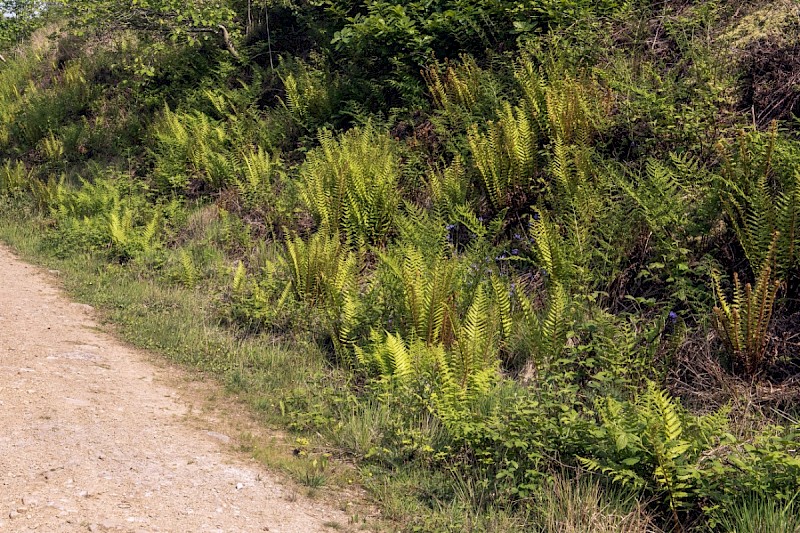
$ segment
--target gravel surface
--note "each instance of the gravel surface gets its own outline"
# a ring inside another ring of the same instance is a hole
[[[246,456],[233,452],[229,436],[186,419],[190,407],[179,393],[170,370],[154,365],[147,356],[103,333],[92,318],[92,307],[69,302],[41,270],[17,260],[7,249],[0,247],[0,531],[70,532],[75,531],[163,531],[202,532],[243,531],[299,532],[332,531],[323,524],[337,523],[344,529],[349,518],[340,510],[302,496]]]

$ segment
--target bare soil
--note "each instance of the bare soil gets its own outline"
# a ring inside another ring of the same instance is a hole
[[[309,532],[348,528],[348,514],[330,504],[304,497],[292,484],[265,470],[259,463],[234,449],[231,436],[224,433],[233,426],[222,416],[193,417],[195,398],[208,392],[209,384],[182,387],[174,369],[154,364],[152,356],[126,346],[101,330],[89,306],[68,302],[45,273],[16,259],[9,251],[0,246],[0,531],[70,532],[75,531],[234,531]]]

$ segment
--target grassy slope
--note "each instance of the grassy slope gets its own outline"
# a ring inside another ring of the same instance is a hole
[[[520,380],[502,380],[463,417],[426,398],[427,390],[384,388],[390,380],[368,365],[353,372],[331,345],[331,316],[323,295],[309,306],[295,279],[285,298],[283,282],[293,279],[285,263],[284,227],[306,234],[320,216],[296,187],[312,171],[300,166],[322,126],[346,127],[370,119],[378,133],[367,142],[378,147],[383,129],[403,140],[366,157],[403,166],[398,188],[406,198],[445,217],[403,230],[407,214],[397,215],[388,233],[372,236],[370,227],[344,225],[341,233],[373,242],[382,253],[395,253],[394,240],[418,246],[449,240],[454,268],[478,260],[497,276],[519,277],[541,299],[553,298],[540,280],[541,250],[520,241],[534,201],[565,229],[563,192],[536,198],[485,194],[475,167],[450,182],[444,172],[439,191],[426,189],[430,178],[458,153],[475,155],[481,137],[466,125],[495,117],[502,101],[519,102],[519,89],[511,79],[512,59],[496,60],[490,70],[466,63],[441,79],[464,78],[473,92],[474,104],[446,92],[419,117],[412,104],[390,119],[355,105],[345,72],[332,72],[322,59],[284,61],[279,74],[252,66],[239,73],[250,84],[236,90],[238,74],[213,51],[176,50],[161,58],[166,66],[149,81],[118,61],[113,42],[88,44],[94,53],[83,61],[69,40],[55,51],[34,39],[39,60],[25,55],[4,73],[4,154],[7,161],[25,161],[25,171],[6,166],[0,237],[27,255],[64,272],[65,285],[80,298],[103,309],[131,342],[212,374],[247,400],[267,423],[298,431],[299,458],[269,459],[313,487],[348,482],[350,475],[327,459],[327,453],[356,460],[361,480],[401,528],[428,530],[620,530],[621,519],[634,531],[680,523],[706,528],[699,500],[671,514],[661,486],[649,479],[646,493],[609,488],[603,478],[575,480],[557,457],[526,458],[543,470],[530,478],[511,467],[479,466],[473,452],[516,462],[526,454],[501,450],[543,439],[543,446],[563,446],[568,468],[576,466],[571,449],[609,460],[612,447],[586,430],[598,416],[590,405],[596,397],[630,399],[643,384],[625,368],[648,357],[643,373],[656,380],[679,374],[678,390],[688,399],[727,401],[732,396],[709,391],[705,379],[684,383],[700,351],[715,362],[723,350],[707,342],[711,292],[706,261],[750,275],[758,266],[743,259],[742,249],[713,200],[715,186],[703,176],[721,171],[718,141],[736,148],[736,130],[751,121],[743,107],[750,102],[762,129],[786,101],[763,89],[783,72],[763,67],[779,62],[783,37],[763,28],[776,25],[795,32],[792,2],[785,3],[783,19],[767,6],[749,5],[743,18],[730,6],[666,5],[662,13],[631,12],[601,28],[579,27],[572,37],[552,35],[529,45],[536,64],[545,67],[554,96],[584,91],[596,113],[588,147],[601,170],[619,164],[630,171],[628,189],[596,171],[594,196],[579,198],[585,210],[606,211],[610,216],[581,220],[594,231],[561,234],[613,244],[627,263],[604,265],[604,255],[578,252],[574,242],[565,242],[578,270],[566,274],[574,299],[602,303],[574,304],[576,320],[563,360],[580,378],[565,383],[557,372],[541,377],[575,396],[562,398],[535,384],[535,354],[547,349],[541,339],[511,338],[501,340],[504,373]],[[361,287],[376,285],[358,319],[381,330],[402,319],[384,301],[394,288],[373,272],[379,255],[363,244],[355,248]],[[701,166],[680,177],[683,194],[645,168],[648,158],[670,165],[670,151],[694,156]],[[526,397],[527,393],[576,415],[578,440],[559,433]],[[507,221],[496,235],[454,215],[452,204],[465,196],[474,216],[491,219],[507,201]],[[756,493],[771,495],[781,489],[777,469],[745,478]],[[792,122],[786,122],[779,141],[779,165],[796,164]],[[777,520],[778,511],[755,501],[738,521]],[[728,390],[751,391],[716,362],[711,367]],[[771,409],[762,410],[737,432],[749,440]],[[284,162],[267,161],[247,149],[255,145],[284,153]],[[246,265],[244,293],[229,288],[238,264]],[[66,185],[23,189],[27,180],[43,183],[63,172]],[[792,327],[792,301],[783,301],[777,315]],[[206,159],[191,157],[192,139],[203,139]],[[163,236],[148,236],[149,221],[163,222]],[[30,78],[40,80],[40,90],[16,91]],[[160,118],[165,100],[173,107],[171,122]],[[78,174],[100,185],[76,189]],[[271,91],[283,91],[284,106],[266,98]],[[520,249],[528,263],[504,261]],[[760,65],[752,80],[747,78],[749,60]],[[365,326],[356,342],[370,350]],[[111,135],[98,134],[101,124],[114,124]],[[687,415],[685,433],[699,433]],[[473,461],[474,474],[462,471],[464,461]],[[555,477],[558,490],[541,496]],[[564,50],[554,61],[550,46]],[[549,161],[543,176],[556,175]],[[37,210],[27,193],[46,208]],[[551,144],[539,147],[550,158]],[[646,417],[648,405],[636,403]]]

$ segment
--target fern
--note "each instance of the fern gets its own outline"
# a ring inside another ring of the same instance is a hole
[[[800,261],[800,170],[796,170],[793,174],[786,190],[780,192],[775,200],[776,216],[776,226],[780,231],[778,250],[779,255],[777,261],[780,269],[779,274],[787,275],[791,271],[797,272]]]
[[[568,258],[566,248],[561,237],[558,233],[556,228],[545,214],[535,209],[529,221],[529,230],[533,243],[533,250],[538,266],[546,272],[552,282],[568,286],[575,276],[574,264]]]
[[[373,346],[368,352],[356,347],[357,358],[361,364],[368,367],[373,366],[382,380],[391,380],[405,385],[413,377],[416,364],[412,355],[401,337],[390,333],[386,337],[384,341]]]
[[[335,139],[329,131],[320,132],[320,147],[312,151],[301,168],[302,181],[300,193],[302,199],[323,227],[331,231],[341,231],[348,240],[356,244],[377,243],[384,242],[391,231],[400,201],[397,181],[400,169],[400,163],[388,136],[377,133],[370,124],[363,128],[356,128]]]
[[[295,123],[304,128],[311,130],[313,126],[332,115],[336,98],[336,81],[328,73],[302,61],[288,61],[281,65],[281,70],[289,71],[281,76],[285,91],[285,99],[281,101],[284,107],[288,111]]]
[[[161,219],[159,211],[155,211],[147,224],[143,226],[136,223],[134,210],[118,204],[108,213],[108,229],[110,237],[110,252],[112,256],[123,261],[126,261],[140,255],[145,255],[152,251],[156,245],[156,237],[161,227]]]
[[[617,176],[617,184],[628,197],[633,201],[636,211],[645,222],[650,230],[665,238],[671,238],[671,235],[684,226],[687,213],[687,207],[690,203],[692,196],[675,171],[659,161],[650,158],[647,162],[645,171],[643,175],[627,176]],[[690,173],[685,175],[693,176],[697,173],[685,168]],[[673,160],[681,161],[678,157],[673,155]]]
[[[550,287],[547,306],[543,311],[539,311],[529,295],[519,290],[515,295],[515,300],[521,312],[521,317],[517,322],[518,334],[529,340],[533,349],[533,361],[538,368],[545,369],[559,360],[567,344],[569,330],[572,323],[570,298],[562,285],[554,282]]]
[[[405,201],[403,213],[396,219],[397,237],[397,242],[402,243],[398,249],[402,249],[404,245],[414,248],[422,254],[428,263],[446,257],[450,251],[449,240],[449,231],[446,226],[444,219],[438,210],[430,210]]]
[[[206,183],[213,189],[221,189],[232,181],[236,173],[235,159],[230,152],[231,139],[225,124],[199,112],[189,113],[176,113],[166,107],[161,118],[154,127],[156,165],[153,174],[164,188],[184,191],[193,179],[200,180]]]
[[[477,117],[484,117],[491,114],[492,109],[496,107],[500,91],[497,86],[497,82],[491,73],[480,68],[474,58],[465,55],[456,63],[448,64],[443,73],[438,65],[433,65],[423,71],[424,78],[435,105],[439,108],[451,127],[461,129]]]
[[[589,146],[592,137],[602,124],[602,117],[608,115],[612,102],[610,93],[592,78],[576,79],[559,72],[547,78],[544,71],[535,65],[535,61],[529,56],[522,56],[515,65],[515,76],[523,95],[523,104],[536,125],[536,130],[542,138],[548,139],[550,143],[560,142],[567,146]]]
[[[719,274],[713,274],[714,289],[719,305],[713,309],[715,319],[714,324],[726,348],[736,364],[741,366],[747,376],[754,377],[763,370],[766,360],[769,330],[774,306],[781,283],[774,278],[774,266],[778,237],[777,232],[773,237],[767,256],[758,273],[755,288],[749,283],[742,285],[736,272],[733,278],[733,296],[730,301],[721,289]]]
[[[287,238],[285,244],[285,252],[280,262],[289,275],[289,287],[298,300],[313,304],[322,304],[341,301],[343,291],[353,280],[355,273],[355,256],[351,253],[347,252],[336,235],[330,236],[324,233],[317,233],[306,241],[299,237]]]
[[[528,116],[522,108],[514,108],[506,102],[498,112],[499,117],[497,121],[489,124],[488,132],[482,134],[475,125],[468,131],[468,140],[473,159],[481,177],[490,202],[497,209],[501,209],[524,202],[530,195],[529,191],[534,184],[541,166],[538,154],[538,140]]]
[[[676,400],[651,382],[633,402],[620,402],[608,396],[597,404],[600,423],[593,433],[598,440],[595,446],[596,457],[579,457],[580,463],[589,470],[605,473],[613,482],[639,490],[644,489],[662,495],[677,527],[683,529],[679,513],[687,508],[700,487],[701,471],[699,463],[703,453],[723,439],[728,422],[727,412],[723,410],[704,417],[694,417],[685,413]]]
[[[456,292],[456,265],[454,261],[435,258],[429,259],[416,247],[406,245],[397,252],[390,254],[381,254],[382,263],[386,270],[400,285],[402,292],[402,315],[406,321],[406,329],[413,337],[427,344],[435,344],[441,342],[449,346],[453,341]]]
[[[775,153],[778,134],[774,125],[766,134],[749,134],[741,133],[736,144],[729,146],[720,146],[723,163],[719,186],[721,201],[738,240],[742,247],[752,268],[762,264],[769,255],[774,233],[779,232],[775,255],[776,275],[795,282],[800,273],[800,175],[796,170],[794,161],[789,161],[785,168],[775,169]]]
[[[445,377],[444,386],[451,394],[466,399],[487,391],[497,374],[497,336],[493,328],[495,322],[492,318],[492,303],[486,292],[479,288],[462,324],[457,333],[455,346],[443,364],[447,370],[441,374]]]
[[[241,294],[244,290],[247,278],[247,272],[245,267],[242,261],[239,261],[233,275],[232,284],[232,290],[235,296]]]
[[[569,78],[561,79],[558,85],[549,85],[545,98],[547,109],[547,115],[551,137],[569,145],[587,146],[597,126],[595,106],[589,102],[602,103],[605,99],[596,84],[575,81]]]
[[[525,105],[531,117],[535,120],[537,129],[543,137],[551,138],[552,134],[550,124],[547,118],[547,101],[548,85],[543,74],[530,57],[524,57],[515,64],[515,77],[522,91]]]
[[[431,400],[436,408],[450,411],[467,406],[488,392],[499,376],[498,368],[499,364],[494,351],[485,349],[487,343],[482,340],[481,326],[477,322],[469,326],[470,332],[464,331],[462,344],[456,349],[449,350],[441,344],[430,345],[420,340],[407,342],[398,334],[389,333],[382,337],[374,332],[371,346],[366,349],[355,347],[356,357],[361,366],[375,374],[381,383],[408,387],[412,387],[431,380],[435,387]]]
[[[444,207],[452,212],[459,206],[463,206],[467,203],[468,187],[468,181],[466,177],[466,168],[461,157],[457,155],[451,164],[442,170],[436,169],[429,170],[427,183],[431,197],[436,205]]]
[[[64,198],[66,189],[65,184],[65,175],[62,174],[58,179],[54,176],[50,176],[46,182],[38,179],[34,179],[29,182],[30,192],[39,210],[46,213],[62,203]]]
[[[253,209],[267,205],[275,199],[274,182],[282,170],[282,163],[278,156],[270,156],[261,146],[254,151],[246,152],[240,156],[240,160],[237,164],[237,171],[232,179],[232,183],[237,191],[246,209]]]
[[[509,287],[496,276],[492,276],[490,279],[493,299],[495,303],[495,308],[493,311],[497,313],[501,327],[501,332],[504,339],[509,339],[513,333],[514,323],[514,318],[512,315],[512,302]]]
[[[182,284],[188,288],[192,288],[196,287],[200,279],[200,275],[191,252],[184,248],[179,251],[179,257],[181,268],[181,272],[180,279]],[[234,286],[236,286],[236,278],[234,278]]]
[[[0,195],[16,196],[17,195],[32,185],[32,175],[33,171],[28,169],[24,163],[20,161],[14,161],[7,159],[0,170]]]

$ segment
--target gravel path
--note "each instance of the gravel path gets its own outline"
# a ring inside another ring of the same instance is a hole
[[[323,524],[337,522],[343,529],[348,522],[345,513],[297,495],[252,460],[231,451],[227,435],[187,422],[188,407],[171,383],[169,372],[151,364],[146,356],[101,331],[91,317],[91,307],[69,302],[38,269],[18,260],[0,246],[0,531],[70,532],[75,531],[179,531],[183,532],[242,531],[300,532],[331,531]]]

